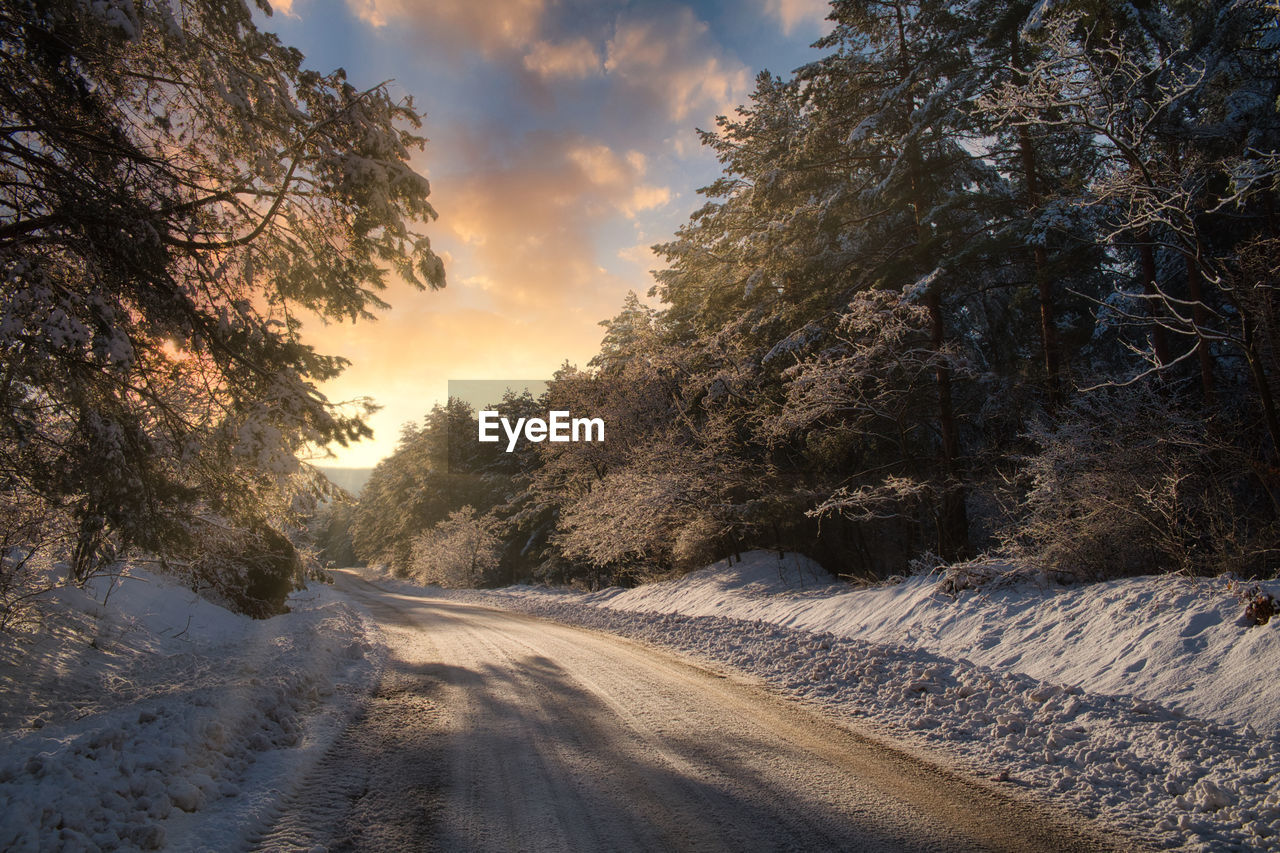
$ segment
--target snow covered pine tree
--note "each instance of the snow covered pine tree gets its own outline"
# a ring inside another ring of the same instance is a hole
[[[362,410],[335,406],[315,386],[342,371],[344,359],[319,353],[300,340],[300,310],[338,319],[368,317],[391,274],[419,288],[444,286],[444,270],[418,223],[434,218],[427,182],[409,163],[424,142],[411,100],[393,98],[386,85],[357,90],[340,70],[324,75],[302,68],[303,55],[258,29],[246,4],[201,0],[175,5],[157,0],[17,0],[0,8],[0,278],[0,493],[27,506],[44,506],[67,519],[61,543],[72,581],[81,582],[130,549],[142,550],[178,569],[230,565],[222,557],[234,543],[277,539],[296,492],[317,482],[295,459],[298,448],[352,440],[368,433]],[[254,571],[280,571],[281,560],[195,583],[243,589]],[[283,598],[280,582],[259,590],[267,612]]]

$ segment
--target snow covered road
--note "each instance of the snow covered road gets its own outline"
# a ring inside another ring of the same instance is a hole
[[[736,675],[706,671],[661,652],[615,637],[500,610],[406,594],[400,586],[383,587],[350,573],[338,573],[338,587],[374,615],[391,649],[382,683],[367,706],[257,844],[263,849],[493,850],[684,849],[1099,850],[1108,843],[1067,826],[1068,817],[1054,816],[835,724]]]

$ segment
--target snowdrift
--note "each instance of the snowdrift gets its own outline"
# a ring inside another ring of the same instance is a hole
[[[938,591],[938,576],[915,576],[900,583],[859,589],[838,583],[811,559],[756,550],[737,563],[723,561],[679,579],[624,590],[612,589],[582,596],[582,602],[625,611],[734,618],[912,648],[1103,694],[1136,696],[1217,722],[1251,726],[1260,733],[1280,733],[1280,625],[1249,627],[1241,622],[1242,606],[1224,579],[1159,575],[1069,587],[1032,584],[961,592],[955,599]],[[1280,583],[1262,585],[1280,596]]]
[[[279,800],[342,729],[356,696],[370,686],[382,663],[374,627],[322,583],[290,596],[291,613],[259,621],[223,610],[167,579],[134,568],[113,585],[105,581],[91,590],[60,589],[45,612],[45,626],[32,636],[0,636],[0,850],[230,849],[272,816]]]

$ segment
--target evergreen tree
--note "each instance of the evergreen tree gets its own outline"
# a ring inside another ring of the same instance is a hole
[[[299,471],[296,450],[366,437],[363,411],[334,406],[316,388],[343,370],[344,359],[318,353],[300,339],[300,312],[355,319],[385,305],[379,294],[392,274],[416,287],[443,287],[443,267],[419,227],[433,216],[427,182],[408,162],[423,142],[411,101],[394,98],[385,86],[358,90],[340,70],[325,75],[304,68],[302,55],[257,28],[247,5],[196,0],[177,10],[163,2],[85,4],[74,0],[19,0],[0,9],[0,173],[0,353],[0,491],[68,513],[76,529],[69,555],[73,579],[82,580],[129,547],[181,561],[228,524],[253,531],[289,512]]]

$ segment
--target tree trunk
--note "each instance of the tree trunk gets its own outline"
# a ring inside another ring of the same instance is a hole
[[[104,546],[107,536],[105,521],[96,509],[96,504],[90,500],[85,507],[79,521],[75,546],[72,552],[69,581],[80,587],[101,568],[104,561]]]
[[[1151,332],[1151,340],[1157,362],[1161,367],[1171,362],[1166,331],[1159,321],[1159,307],[1162,300],[1157,284],[1157,274],[1154,253],[1151,247],[1149,230],[1144,227],[1139,234],[1139,248],[1143,282],[1143,290],[1148,311],[1152,319]]]
[[[941,498],[938,517],[938,541],[939,555],[949,562],[963,558],[968,553],[968,525],[963,484],[958,475],[959,445],[951,391],[951,370],[940,357],[935,372],[938,395],[938,417],[942,462],[946,480]],[[933,269],[935,265],[927,249],[930,239],[930,230],[924,218],[926,203],[922,187],[923,158],[916,138],[909,138],[907,153],[910,170],[910,197],[917,240],[916,253],[918,269],[922,275]],[[934,282],[929,287],[926,297],[926,306],[929,314],[932,348],[939,356],[944,351],[946,338],[939,283]],[[904,82],[909,78],[908,47],[901,5],[896,7],[902,78]],[[904,101],[909,115],[914,109],[914,98],[910,94]]]
[[[1276,406],[1257,346],[1254,321],[1249,314],[1242,312],[1242,324],[1243,346],[1248,364],[1258,393],[1262,410],[1276,458],[1280,458],[1280,418],[1277,414]]]
[[[958,462],[959,454],[958,434],[951,392],[951,371],[944,361],[940,360],[935,371],[939,405],[939,429],[941,440],[942,460],[946,478],[939,511],[938,538],[939,556],[950,563],[968,555],[968,525],[964,488],[959,476]],[[932,344],[935,351],[941,353],[945,344],[945,331],[940,295],[935,287],[929,291],[926,302],[930,318]]]
[[[1056,327],[1056,307],[1054,303],[1052,285],[1048,278],[1047,267],[1047,250],[1042,246],[1037,245],[1032,250],[1037,291],[1039,300],[1042,355],[1046,372],[1046,382],[1051,404],[1056,407],[1062,403],[1062,382],[1061,378],[1064,362]],[[1028,212],[1032,213],[1039,208],[1041,202],[1035,153],[1029,129],[1024,123],[1018,126],[1018,140],[1026,190],[1026,204]],[[1011,60],[1014,67],[1020,75],[1022,71],[1019,43],[1020,33],[1015,30],[1011,36]]]
[[[1201,378],[1202,395],[1205,402],[1212,405],[1216,399],[1216,394],[1212,355],[1209,350],[1209,343],[1202,331],[1208,324],[1208,313],[1203,300],[1203,278],[1196,259],[1188,254],[1186,258],[1186,269],[1189,297],[1193,304],[1192,313],[1193,325],[1197,340],[1196,345]]]

